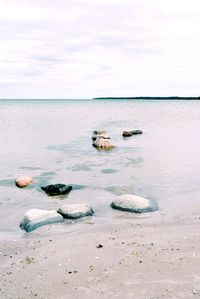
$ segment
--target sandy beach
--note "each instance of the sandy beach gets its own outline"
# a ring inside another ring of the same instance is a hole
[[[175,298],[200,298],[200,272],[199,268],[200,250],[200,240],[199,233],[200,219],[199,215],[200,205],[192,210],[186,210],[184,214],[174,216],[171,220],[165,215],[156,214],[145,217],[131,218],[120,218],[113,224],[96,224],[87,219],[82,223],[83,229],[79,232],[64,233],[48,237],[43,235],[48,226],[41,228],[40,233],[34,237],[30,234],[25,234],[24,238],[12,241],[1,241],[1,247],[0,262],[1,266],[0,277],[0,298],[137,298],[146,299]]]

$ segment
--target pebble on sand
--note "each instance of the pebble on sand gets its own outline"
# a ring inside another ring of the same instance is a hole
[[[25,176],[20,176],[16,178],[15,183],[17,187],[22,188],[23,188],[29,185],[33,182],[33,179],[31,177]]]
[[[93,142],[93,146],[97,148],[97,149],[101,149],[108,150],[113,148],[117,146],[111,142],[112,141],[108,139],[98,138]]]
[[[92,216],[94,213],[93,209],[87,204],[66,204],[59,208],[58,213],[59,213],[65,218],[71,219],[75,219],[87,216]]]
[[[20,227],[21,229],[27,231],[25,232],[30,232],[41,226],[49,224],[63,222],[64,220],[64,218],[58,213],[54,210],[46,210],[36,209],[32,209],[25,213],[25,214],[23,219],[20,224]]]
[[[97,138],[110,139],[110,136],[107,131],[93,131],[92,139],[94,142]]]
[[[137,213],[152,212],[158,210],[158,207],[156,203],[147,199],[136,195],[130,194],[125,194],[117,197],[111,204],[111,206],[112,208],[124,211],[132,212]]]

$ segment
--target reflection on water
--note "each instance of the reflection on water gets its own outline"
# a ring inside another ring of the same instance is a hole
[[[114,221],[116,217],[121,217],[121,212],[117,212],[110,209],[110,204],[115,195],[127,193],[134,193],[157,201],[162,212],[172,214],[178,209],[182,209],[185,205],[194,204],[198,199],[200,175],[200,143],[199,139],[200,123],[199,101],[154,101],[44,101],[22,101],[0,102],[1,151],[0,194],[0,231],[20,232],[18,225],[24,213],[31,208],[58,209],[60,202],[59,198],[50,198],[41,192],[40,187],[51,183],[58,183],[73,184],[73,189],[67,198],[63,199],[62,202],[70,203],[87,202],[93,206],[95,211],[94,221]],[[93,130],[107,130],[117,147],[111,151],[98,151],[93,147],[91,138]],[[14,183],[14,178],[20,174],[34,177],[34,184],[25,189],[17,189]],[[144,134],[127,138],[122,137],[123,130],[143,129]]]

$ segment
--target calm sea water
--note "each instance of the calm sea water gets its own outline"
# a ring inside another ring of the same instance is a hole
[[[198,101],[172,101],[104,100],[92,101],[82,100],[60,101],[1,101],[0,102],[0,126],[1,130],[0,139],[1,150],[0,193],[0,232],[4,234],[9,233],[23,235],[19,227],[19,223],[26,211],[32,208],[54,209],[65,203],[73,203],[86,202],[92,205],[95,211],[94,222],[114,221],[120,217],[140,217],[135,215],[112,210],[109,205],[116,195],[124,193],[133,193],[158,201],[161,213],[172,215],[178,210],[185,210],[189,205],[198,203],[200,199],[200,110]],[[108,130],[113,141],[117,144],[117,148],[108,152],[100,152],[92,147],[91,136],[94,129]],[[40,186],[51,183],[59,183],[74,184],[76,188],[64,199],[49,197],[40,190]],[[14,183],[14,178],[18,175],[31,175],[34,179],[34,184],[26,189],[18,189]],[[123,130],[131,130],[134,129],[142,129],[144,134],[125,139],[121,135]],[[53,225],[49,230],[67,229],[66,224]],[[75,223],[72,229],[76,229]]]

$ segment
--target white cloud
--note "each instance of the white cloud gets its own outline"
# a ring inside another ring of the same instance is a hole
[[[0,0],[0,74],[0,98],[24,97],[67,98],[80,98],[104,96],[167,95],[200,95],[200,89],[198,81],[200,39],[198,31],[200,27],[200,3],[196,0],[170,0],[166,1],[152,0],[79,0],[75,1],[69,0],[28,0]]]

